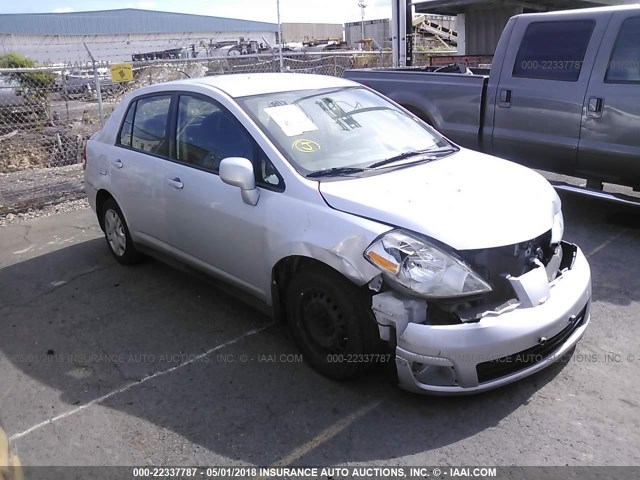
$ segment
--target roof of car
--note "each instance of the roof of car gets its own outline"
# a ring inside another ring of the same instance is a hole
[[[342,78],[322,75],[291,73],[253,73],[249,74],[235,74],[212,76],[176,81],[171,84],[202,84],[214,87],[223,91],[231,97],[240,97],[263,94],[289,91],[345,87],[358,85],[356,83]]]

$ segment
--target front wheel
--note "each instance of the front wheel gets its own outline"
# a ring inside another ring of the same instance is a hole
[[[379,351],[380,343],[377,324],[371,310],[370,301],[371,297],[338,273],[327,267],[317,267],[303,270],[293,278],[287,291],[286,300],[287,318],[296,341],[310,365],[324,375],[336,379],[345,379],[359,375],[371,367]]]
[[[102,217],[106,242],[111,252],[118,262],[127,265],[136,263],[141,260],[141,255],[136,249],[131,237],[123,215],[118,205],[113,199],[109,199],[104,204],[102,208]]]

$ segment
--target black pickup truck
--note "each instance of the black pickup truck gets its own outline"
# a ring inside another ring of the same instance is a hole
[[[640,191],[640,5],[517,15],[511,18],[503,31],[488,75],[474,74],[471,70],[462,68],[463,73],[444,73],[413,69],[375,69],[346,71],[345,77],[366,85],[388,96],[461,145],[519,162],[531,167],[587,179],[587,187],[602,189],[602,182],[626,185]]]

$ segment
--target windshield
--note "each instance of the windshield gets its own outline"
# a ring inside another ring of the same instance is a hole
[[[362,87],[345,87],[329,89],[281,92],[242,98],[237,101],[268,135],[284,155],[301,174],[313,177],[326,172],[329,176],[366,170],[392,161],[452,147],[446,140],[382,97]]]

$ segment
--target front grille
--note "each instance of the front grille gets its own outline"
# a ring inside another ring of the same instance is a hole
[[[478,364],[476,368],[479,383],[485,382],[497,379],[507,375],[515,373],[542,361],[551,355],[583,324],[588,305],[588,303],[571,323],[560,332],[553,337],[549,339],[542,345],[538,345],[514,354]]]

